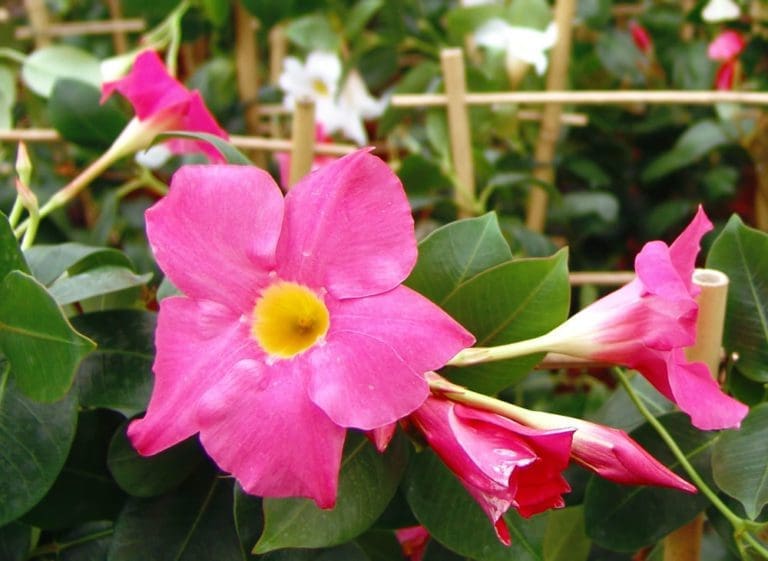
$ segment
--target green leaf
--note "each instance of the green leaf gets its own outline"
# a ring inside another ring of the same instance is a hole
[[[298,18],[289,23],[286,29],[286,35],[291,42],[300,47],[308,51],[315,50],[320,50],[334,52],[338,51],[340,44],[340,36],[333,27],[327,17],[319,13],[315,13]]]
[[[82,361],[77,373],[77,382],[80,402],[83,406],[109,408],[130,416],[146,409],[153,385],[152,366],[154,358],[154,335],[157,313],[138,310],[111,310],[80,315],[73,318],[72,323],[77,330],[97,343],[97,349]]]
[[[29,269],[14,234],[12,229],[9,224],[6,216],[0,212],[0,281],[4,278],[6,274],[14,270],[19,270],[29,274]]]
[[[564,509],[550,511],[544,537],[543,550],[544,561],[586,561],[592,544],[586,535],[583,507],[578,506]]]
[[[95,344],[75,331],[64,316],[54,300],[35,279],[19,271],[13,271],[7,275],[0,285],[0,348],[10,362],[16,384],[21,391],[32,398],[41,401],[54,401],[64,396],[71,385],[79,362],[94,348]]]
[[[491,19],[504,17],[505,11],[502,6],[495,4],[484,4],[474,6],[458,7],[449,11],[446,16],[446,26],[452,38],[459,41]]]
[[[49,98],[48,107],[51,122],[63,138],[80,145],[104,149],[109,147],[128,123],[128,117],[120,110],[117,99],[111,97],[105,104],[100,104],[100,90],[92,85],[75,79],[64,78],[56,81]]]
[[[605,70],[619,80],[629,82],[635,85],[645,84],[645,77],[641,69],[649,63],[641,51],[637,48],[628,32],[613,29],[600,34],[594,50]]]
[[[471,558],[486,561],[543,561],[542,542],[548,515],[540,515],[524,520],[511,511],[504,517],[509,527],[512,540],[511,547],[504,546],[498,539],[491,522],[458,480],[430,449],[413,456],[404,484],[407,499],[419,522],[427,528],[431,536],[449,549]]]
[[[30,509],[45,495],[56,479],[65,462],[75,431],[77,416],[77,404],[72,393],[56,403],[44,404],[29,399],[20,392],[8,374],[6,363],[4,372],[0,363],[0,473],[4,474],[0,479],[0,526],[16,519]]]
[[[593,476],[587,487],[584,503],[587,535],[600,545],[615,551],[633,551],[654,543],[669,533],[690,521],[707,506],[708,500],[701,493],[690,495],[677,490],[654,487],[625,486]],[[698,431],[691,426],[687,416],[681,413],[672,413],[659,418],[696,470],[708,481],[712,481],[710,464],[711,448],[718,433]],[[632,437],[652,455],[669,468],[685,476],[671,452],[652,427],[647,423],[631,433]]]
[[[0,130],[11,129],[13,126],[13,108],[16,102],[16,80],[15,73],[6,65],[0,63]]]
[[[510,249],[501,232],[496,215],[491,212],[480,217],[461,220],[446,225],[434,231],[419,244],[418,260],[406,283],[410,287],[426,296],[439,305],[443,304],[458,288],[461,284],[483,271],[497,265],[507,262],[512,256]]]
[[[361,435],[349,433],[339,477],[339,488],[336,506],[331,510],[321,510],[309,499],[264,499],[265,526],[263,532],[252,553],[264,553],[277,549],[289,547],[314,548],[331,546],[348,541],[368,529],[384,510],[394,495],[407,463],[407,446],[403,437],[396,437],[384,454],[378,453],[373,445]]]
[[[109,561],[163,560],[186,561],[214,560],[219,561],[244,561],[246,557],[240,546],[234,525],[232,495],[232,479],[219,477],[209,466],[204,466],[174,492],[152,499],[130,499],[121,513],[115,525],[115,530],[108,557]]]
[[[52,540],[56,542],[55,547],[59,550],[56,555],[56,561],[87,561],[106,560],[111,540],[113,525],[111,521],[98,521],[87,523],[70,530],[52,535]],[[66,543],[66,547],[61,546]]]
[[[406,72],[398,82],[393,91],[393,94],[420,93],[427,91],[432,84],[436,82],[441,73],[440,66],[431,61],[426,61],[415,66]],[[398,108],[389,105],[384,112],[379,120],[377,132],[382,137],[388,135],[394,128],[401,124],[404,117],[410,110]]]
[[[177,137],[184,138],[189,138],[210,143],[221,153],[227,163],[231,164],[253,166],[253,162],[234,146],[218,136],[209,133],[182,131],[171,131],[157,136],[155,142]]]
[[[707,267],[719,270],[728,275],[730,282],[728,292],[724,336],[724,345],[729,353],[738,353],[738,360],[734,365],[744,376],[754,381],[764,383],[768,382],[768,282],[768,234],[745,226],[737,215],[733,215],[718,237],[713,243],[707,258]]]
[[[642,172],[642,182],[652,182],[699,160],[716,147],[732,143],[736,140],[726,132],[723,126],[714,120],[709,119],[699,121],[687,129],[678,139],[673,148],[650,163]]]
[[[682,89],[701,90],[711,88],[715,77],[715,64],[707,55],[708,45],[706,41],[700,39],[688,42],[678,41],[673,49],[669,49],[672,63],[671,82],[670,87]]]
[[[442,307],[454,318],[476,336],[478,347],[494,346],[535,337],[546,333],[564,321],[568,313],[570,298],[570,287],[568,281],[567,252],[564,248],[552,257],[513,260],[488,269],[458,286],[456,290],[442,302]],[[458,383],[483,393],[495,393],[517,381],[531,370],[542,358],[542,353],[514,359],[459,368],[446,369],[445,376]]]
[[[230,3],[222,0],[201,0],[202,7],[208,19],[217,27],[223,26],[228,20],[230,13]]]
[[[713,473],[715,481],[721,489],[741,502],[747,515],[752,519],[757,518],[763,508],[768,502],[768,403],[764,403],[752,409],[744,420],[740,429],[735,431],[725,431],[714,445],[712,456]]]
[[[359,0],[353,7],[347,15],[344,27],[344,35],[348,41],[353,40],[365,27],[370,20],[384,4],[384,0]]]
[[[113,293],[127,288],[143,286],[152,278],[152,272],[141,275],[135,273],[128,268],[113,266],[104,266],[89,270],[77,275],[60,278],[49,286],[48,290],[60,306],[82,301],[97,296]]]
[[[628,432],[643,424],[645,419],[635,406],[624,388],[619,386],[603,404],[591,420],[602,424],[611,426]],[[634,375],[629,382],[634,391],[649,410],[657,417],[670,412],[674,409],[674,405],[662,395],[641,375]]]
[[[110,265],[133,269],[132,261],[123,253],[117,250],[101,247],[88,246],[73,242],[54,245],[35,245],[25,251],[25,255],[33,276],[43,284],[47,286],[66,272],[73,274],[96,267]]]
[[[31,545],[32,529],[28,526],[17,522],[13,522],[0,528],[0,559],[7,561],[24,561],[28,558],[28,554]]]
[[[102,410],[82,411],[78,418],[76,434],[64,466],[52,487],[41,501],[30,511],[24,515],[23,521],[33,526],[49,530],[68,528],[90,521],[115,519],[126,497],[112,479],[106,467],[107,447],[114,431],[123,419],[118,413]]]
[[[84,50],[68,45],[54,45],[35,50],[24,62],[21,73],[23,82],[35,93],[46,98],[51,95],[56,81],[61,78],[69,78],[88,83],[98,88],[101,83],[100,65],[98,59]]]
[[[146,498],[164,494],[178,487],[199,465],[203,457],[196,437],[192,437],[157,454],[150,456],[141,456],[135,449],[127,438],[126,430],[128,423],[124,423],[114,434],[110,443],[107,458],[107,466],[118,485],[132,496]]]

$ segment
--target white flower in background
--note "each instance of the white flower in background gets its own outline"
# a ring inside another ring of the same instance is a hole
[[[144,150],[141,150],[135,153],[135,161],[139,164],[149,169],[154,170],[158,169],[164,165],[169,160],[173,154],[169,148],[165,143],[158,143]]]
[[[499,0],[461,0],[461,5],[465,7],[493,4],[497,4]]]
[[[702,12],[702,20],[709,22],[718,22],[731,20],[739,18],[741,14],[740,7],[732,0],[710,0],[704,8]]]
[[[474,35],[475,42],[479,45],[498,50],[505,51],[508,71],[514,66],[519,66],[520,62],[533,65],[538,75],[542,75],[547,67],[547,59],[545,51],[553,47],[557,39],[557,31],[556,26],[553,22],[543,31],[527,27],[513,26],[500,18],[493,18],[477,29]]]
[[[331,135],[338,132],[360,145],[367,143],[367,136],[363,124],[364,120],[378,117],[384,111],[386,101],[373,98],[356,69],[349,72],[340,93],[338,87],[342,72],[341,62],[335,54],[317,51],[310,53],[303,65],[297,58],[289,57],[285,60],[283,73],[278,82],[285,93],[284,104],[288,109],[294,109],[296,98],[309,97],[315,100],[316,122],[320,124],[326,134]]]

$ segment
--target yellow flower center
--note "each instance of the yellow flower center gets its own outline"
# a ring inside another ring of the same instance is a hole
[[[269,355],[279,358],[290,358],[299,354],[310,348],[327,333],[330,321],[328,309],[318,295],[308,288],[297,283],[280,281],[273,284],[263,291],[253,310],[252,336]]]
[[[324,97],[328,96],[330,93],[328,88],[326,84],[322,79],[317,78],[312,81],[312,87],[315,92],[316,93],[321,96]]]

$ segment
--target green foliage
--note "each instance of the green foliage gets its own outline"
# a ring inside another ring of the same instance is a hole
[[[24,82],[34,93],[46,98],[50,96],[58,79],[68,78],[86,83],[98,88],[101,83],[101,77],[98,59],[85,51],[68,45],[54,45],[37,50],[27,58],[22,66],[21,75]]]

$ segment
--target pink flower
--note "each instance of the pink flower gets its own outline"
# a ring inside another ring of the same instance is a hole
[[[136,120],[128,125],[132,133],[130,150],[146,149],[157,134],[174,130],[209,133],[227,140],[228,135],[218,124],[205,105],[198,91],[190,91],[168,73],[158,55],[153,50],[147,50],[138,55],[130,73],[122,79],[104,83],[102,87],[102,103],[116,91],[127,98],[136,111]],[[219,152],[207,142],[179,138],[170,140],[166,143],[173,153],[204,152],[212,162],[224,161]]]
[[[184,166],[173,176],[169,195],[146,212],[147,234],[158,264],[184,295],[161,301],[156,335],[155,384],[145,418],[132,422],[127,432],[134,446],[144,455],[155,454],[198,432],[204,448],[221,468],[233,474],[248,493],[271,497],[311,497],[322,509],[334,506],[343,444],[347,427],[369,430],[388,425],[417,409],[429,394],[422,372],[440,367],[460,349],[473,343],[473,337],[433,303],[401,284],[413,267],[417,254],[411,212],[401,183],[384,162],[360,150],[325,167],[300,181],[285,198],[267,172],[244,166]]]
[[[633,20],[629,24],[629,29],[634,43],[640,52],[647,54],[653,49],[653,43],[651,37],[647,30],[640,24]]]
[[[712,41],[708,48],[708,57],[713,60],[722,62],[716,73],[715,82],[716,88],[722,90],[732,89],[736,81],[737,69],[739,65],[738,57],[744,49],[746,45],[746,41],[740,33],[732,30],[725,30]]]
[[[411,561],[420,561],[423,559],[428,541],[430,537],[429,532],[422,525],[417,525],[395,530],[395,535],[398,541],[401,545],[402,550],[406,557]]]
[[[568,466],[573,429],[540,430],[527,427],[502,416],[436,397],[431,397],[411,415],[410,420],[424,435],[429,445],[456,476],[482,508],[493,524],[499,540],[508,546],[511,542],[508,528],[502,516],[511,506],[523,516],[527,517],[551,508],[564,507],[562,493],[570,491],[570,486],[560,473]]]
[[[660,241],[648,242],[635,259],[637,277],[632,282],[585,308],[543,337],[548,350],[588,359],[626,365],[641,372],[658,390],[690,416],[694,426],[704,430],[738,427],[749,410],[746,406],[723,393],[703,363],[690,363],[685,359],[684,348],[694,343],[698,306],[694,298],[700,289],[691,281],[700,238],[713,227],[700,207],[693,221],[670,246]]]

